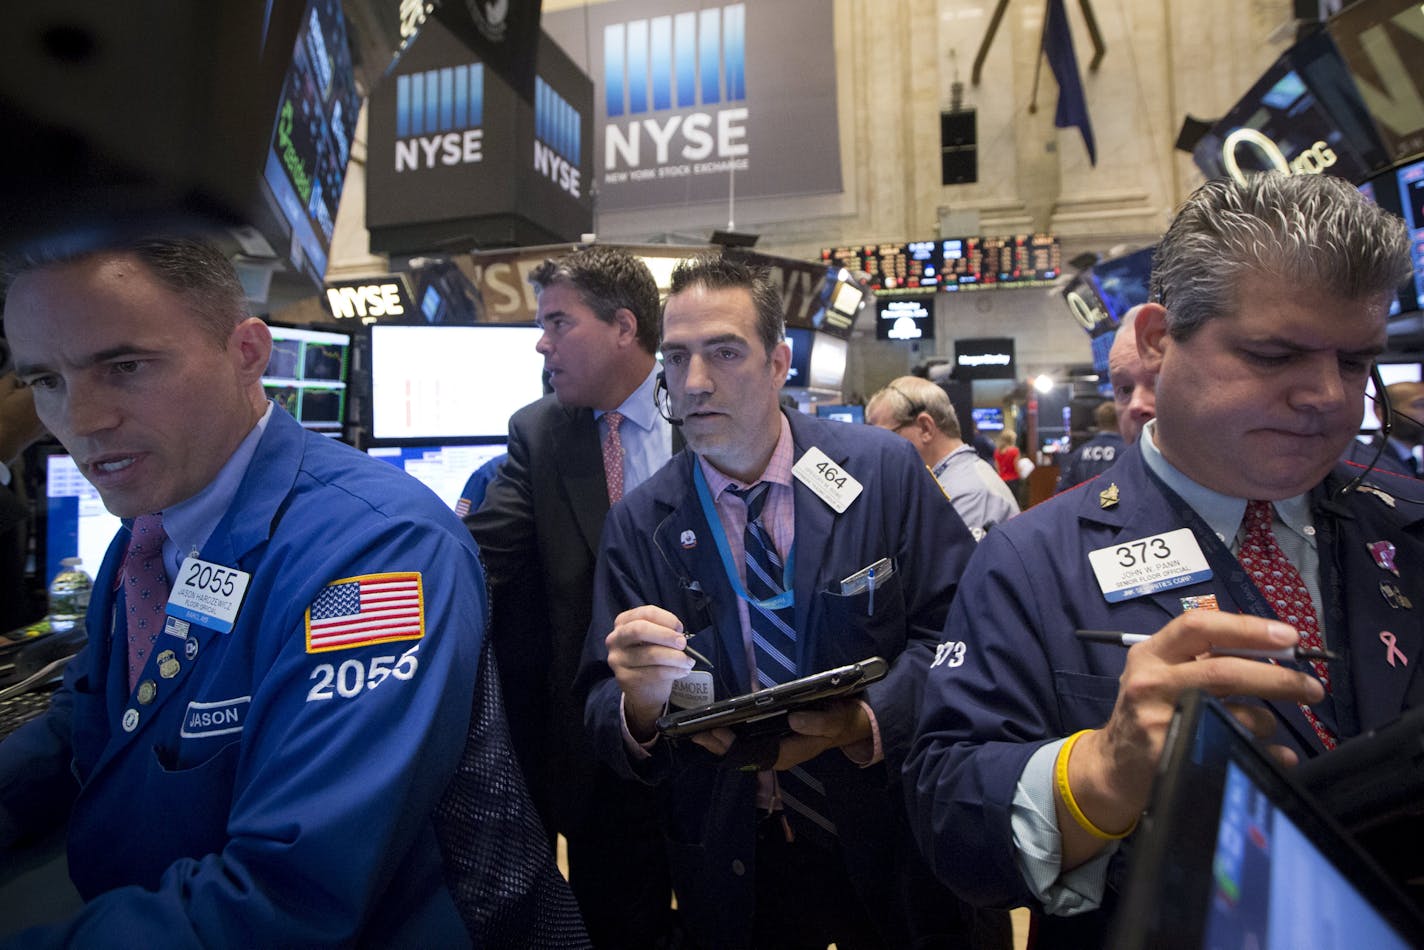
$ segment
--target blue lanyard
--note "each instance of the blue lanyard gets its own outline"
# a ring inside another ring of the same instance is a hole
[[[794,606],[794,593],[793,589],[795,549],[794,543],[785,560],[783,569],[782,594],[763,600],[754,599],[744,587],[735,563],[732,558],[728,542],[699,461],[693,458],[694,480],[702,510],[711,530],[727,578],[737,596],[748,603],[769,610],[778,610]]]

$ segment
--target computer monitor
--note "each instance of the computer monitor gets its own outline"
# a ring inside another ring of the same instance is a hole
[[[1130,308],[1148,301],[1152,258],[1155,247],[1147,247],[1131,253],[1095,263],[1088,272],[1098,297],[1115,323],[1120,322]]]
[[[543,358],[534,348],[542,332],[538,327],[483,324],[469,326],[371,325],[371,360],[370,431],[374,442],[382,444],[456,444],[507,438],[509,418],[516,410],[543,396]]]
[[[791,387],[805,387],[809,386],[812,345],[815,331],[805,328],[787,328],[785,336],[785,341],[792,352],[787,377],[784,386]]]
[[[362,96],[356,85],[350,42],[341,0],[309,0],[298,34],[279,102],[261,177],[267,204],[256,224],[278,254],[319,287],[326,272],[337,207],[341,197]]]
[[[837,405],[823,404],[816,404],[816,417],[851,423],[865,423],[865,407],[860,404]]]
[[[1401,209],[1410,233],[1414,268],[1413,288],[1414,292],[1414,309],[1424,309],[1424,161],[1418,161],[1399,168],[1396,173]]]
[[[367,451],[372,457],[395,465],[436,493],[448,507],[455,510],[463,488],[471,475],[489,460],[505,454],[508,449],[504,441],[494,443],[474,445],[388,446],[370,447]]]
[[[1386,387],[1403,382],[1418,382],[1424,379],[1424,369],[1419,362],[1388,363],[1382,362],[1377,364],[1380,375]],[[1364,431],[1373,432],[1380,428],[1380,423],[1375,413],[1375,387],[1372,379],[1367,382],[1360,428]]]
[[[97,490],[83,477],[71,456],[56,447],[54,451],[41,453],[45,466],[44,534],[43,569],[46,583],[58,573],[63,558],[79,556],[82,560],[82,569],[92,577],[97,575],[109,544],[121,526],[121,520],[105,508]]]
[[[1124,892],[1109,945],[1123,950],[1235,947],[1405,950],[1424,941],[1424,918],[1339,824],[1298,788],[1223,707],[1199,693],[1190,693],[1170,728],[1152,802],[1131,844]]]
[[[978,432],[992,432],[1002,430],[1005,425],[1003,409],[998,407],[974,407],[972,411],[972,417]]]
[[[934,339],[934,294],[918,294],[899,296],[877,296],[876,301],[876,338],[883,340],[897,340],[915,342]]]
[[[346,420],[352,334],[336,331],[307,329],[269,324],[274,346],[261,382],[266,394],[290,413],[305,427],[333,437],[340,437]]]

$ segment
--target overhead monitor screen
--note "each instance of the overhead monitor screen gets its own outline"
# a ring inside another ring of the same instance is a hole
[[[385,441],[492,439],[507,437],[509,417],[518,409],[542,396],[543,358],[534,348],[542,332],[539,328],[491,325],[458,326],[384,325],[371,326],[371,406],[373,439]]]

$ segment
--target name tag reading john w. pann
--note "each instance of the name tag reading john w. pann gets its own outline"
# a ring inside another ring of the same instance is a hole
[[[189,556],[181,565],[168,602],[167,611],[169,615],[224,633],[231,633],[251,576],[240,570]]]
[[[1183,528],[1174,531],[1120,543],[1089,552],[1088,557],[1099,585],[1107,602],[1116,603],[1161,591],[1197,583],[1212,578],[1212,572],[1191,529]]]

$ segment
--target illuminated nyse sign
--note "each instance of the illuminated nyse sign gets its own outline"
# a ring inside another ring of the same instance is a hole
[[[1261,154],[1273,169],[1288,174],[1318,174],[1337,163],[1337,155],[1324,140],[1319,140],[1290,159],[1286,157],[1276,142],[1258,130],[1249,128],[1238,128],[1227,135],[1222,144],[1222,161],[1227,172],[1240,184],[1246,184],[1246,177],[1237,161],[1237,150],[1243,144],[1252,146]]]
[[[581,193],[580,172],[582,115],[541,78],[536,78],[535,97],[535,121],[534,168],[576,199]]]
[[[382,317],[404,318],[410,308],[410,302],[404,286],[399,279],[392,278],[376,283],[363,283],[359,282],[329,285],[326,289],[327,304],[332,315],[338,319],[360,319],[362,323],[369,324]]]
[[[394,167],[396,173],[480,162],[483,155],[484,66],[479,62],[396,76],[396,140],[394,146]]]
[[[610,183],[719,173],[747,168],[746,126],[750,115],[746,102],[746,3],[608,24],[603,35],[605,112],[608,120],[604,130],[604,176]]]

